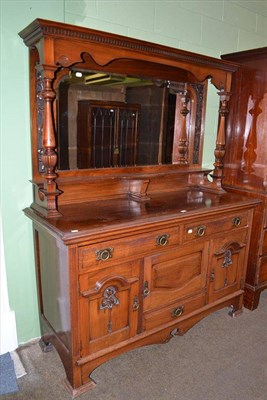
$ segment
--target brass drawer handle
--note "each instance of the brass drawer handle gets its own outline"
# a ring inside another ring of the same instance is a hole
[[[133,306],[133,310],[135,311],[139,309],[139,300],[137,296],[134,296]]]
[[[99,261],[105,261],[111,258],[112,258],[112,256],[113,248],[107,248],[105,249],[96,251],[96,260]]]
[[[197,227],[195,232],[196,236],[202,237],[205,233],[206,231],[206,227],[205,225],[201,225]]]
[[[176,318],[182,315],[184,311],[184,306],[180,306],[172,310],[171,315],[174,318]]]
[[[240,226],[241,224],[241,218],[239,217],[234,217],[232,220],[233,225],[236,226]]]
[[[144,297],[147,297],[150,293],[148,281],[146,281],[144,282],[144,286],[143,293]]]
[[[214,282],[215,280],[215,273],[213,270],[210,275],[210,282]]]
[[[156,241],[157,245],[162,246],[164,246],[168,244],[170,235],[166,234],[159,236],[156,238]]]

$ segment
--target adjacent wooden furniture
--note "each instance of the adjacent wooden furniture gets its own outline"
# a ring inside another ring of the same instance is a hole
[[[226,155],[224,159],[224,174],[223,185],[227,190],[245,195],[251,198],[258,198],[262,200],[262,204],[257,207],[252,228],[252,237],[249,254],[248,267],[245,290],[245,306],[252,310],[258,306],[260,294],[267,286],[267,47],[224,55],[221,58],[241,63],[242,67],[234,74],[233,84],[234,92],[230,104],[230,113],[228,121],[226,144]]]
[[[245,277],[253,211],[260,201],[225,192],[221,187],[223,160],[225,149],[225,125],[232,73],[238,69],[236,64],[132,39],[79,27],[37,19],[19,34],[30,49],[31,119],[34,200],[26,215],[33,220],[40,313],[44,350],[48,350],[50,341],[57,349],[64,365],[71,393],[75,396],[93,387],[90,374],[98,365],[119,354],[142,345],[163,342],[183,333],[208,314],[229,305],[233,316],[242,310]],[[206,178],[210,171],[201,168],[208,77],[219,91],[220,104],[214,168],[212,183]],[[134,157],[121,158],[121,154],[131,154],[133,148]]]

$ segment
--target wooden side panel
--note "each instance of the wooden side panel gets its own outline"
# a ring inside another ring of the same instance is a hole
[[[267,255],[260,257],[259,261],[260,265],[259,282],[259,284],[266,283],[267,279]]]
[[[263,238],[262,253],[263,255],[267,254],[267,229],[265,229],[263,234]]]
[[[67,246],[41,229],[36,236],[36,244],[38,251],[38,260],[37,269],[40,281],[39,283],[40,287],[39,293],[41,308],[41,313],[52,329],[65,346],[70,349],[70,301],[69,294],[70,286],[69,277],[68,250]]]

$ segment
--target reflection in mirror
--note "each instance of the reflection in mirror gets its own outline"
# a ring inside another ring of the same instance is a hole
[[[186,93],[189,99],[188,106],[189,112],[186,118],[189,145],[187,157],[192,164],[201,164],[201,142],[204,118],[205,84],[184,84],[163,80],[159,80],[95,71],[86,71],[74,70],[59,83],[57,104],[58,124],[57,135],[58,169],[65,170],[153,165],[178,163],[178,154],[172,150],[177,147],[182,116],[180,112],[182,108],[180,95]]]

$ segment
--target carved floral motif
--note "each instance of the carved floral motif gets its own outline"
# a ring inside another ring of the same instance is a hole
[[[114,306],[119,304],[119,300],[116,296],[117,291],[115,287],[113,286],[108,286],[110,287],[106,288],[103,294],[104,299],[101,304],[100,306],[100,310],[107,309],[112,309],[113,307]]]

